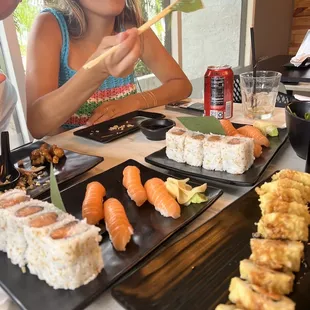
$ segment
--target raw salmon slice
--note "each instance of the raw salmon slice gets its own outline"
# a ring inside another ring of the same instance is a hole
[[[156,210],[166,217],[171,217],[175,219],[180,217],[181,211],[180,206],[175,199],[171,196],[166,188],[164,181],[158,178],[152,178],[145,183],[145,187],[147,195],[148,201],[154,206]]]
[[[255,143],[256,143],[262,146],[269,147],[270,145],[268,138],[263,135],[260,130],[252,126],[248,125],[238,128],[238,132],[243,135],[250,138],[253,138]]]
[[[147,199],[146,191],[141,182],[140,171],[136,166],[128,166],[124,169],[123,174],[123,185],[127,190],[127,192],[129,196],[136,204],[139,207],[144,204]]]
[[[94,225],[104,218],[103,207],[103,199],[106,194],[106,191],[104,187],[101,183],[97,182],[92,182],[87,185],[85,197],[82,206],[82,217],[86,219],[88,224]]]
[[[126,247],[130,240],[134,232],[132,227],[128,219],[124,207],[117,199],[111,198],[104,202],[104,215],[106,226],[109,236],[114,248],[118,251],[125,251]]]

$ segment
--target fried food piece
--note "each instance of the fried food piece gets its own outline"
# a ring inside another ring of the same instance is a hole
[[[40,147],[39,150],[46,150],[50,151],[50,148],[48,144],[47,143],[43,143]]]
[[[58,164],[59,162],[59,157],[55,156],[53,156],[52,161],[53,164]]]
[[[52,148],[52,153],[53,155],[58,157],[59,159],[63,157],[65,154],[64,155],[64,151],[63,149],[58,147],[57,145],[53,145]]]
[[[276,239],[298,241],[308,241],[308,224],[304,218],[293,214],[277,213],[270,213],[263,216],[260,220],[258,224],[258,232],[263,238],[268,239]]]
[[[300,269],[300,264],[304,254],[304,247],[303,243],[296,241],[264,240],[266,239],[251,239],[250,242],[252,253],[250,259],[257,264],[268,268],[274,270],[278,270],[298,272]]]
[[[221,304],[217,306],[215,310],[242,310],[239,308],[235,305],[229,305]]]
[[[52,158],[51,154],[50,154],[48,149],[41,149],[41,155],[43,155],[46,160],[47,161],[51,163],[52,162]]]
[[[303,217],[309,225],[310,223],[310,216],[307,205],[295,202],[296,201],[290,202],[284,201],[280,199],[279,198],[276,194],[272,193],[269,193],[259,197],[260,205],[260,207],[263,215],[275,212],[279,213],[283,213],[294,214]]]
[[[258,195],[263,195],[267,193],[274,193],[283,200],[292,202],[293,201],[299,202],[299,204],[301,200],[304,205],[310,201],[310,186],[306,186],[296,181],[293,181],[287,178],[283,178],[285,179],[280,179],[276,181],[264,183],[260,188],[255,189]]]
[[[276,174],[272,176],[272,180],[286,179],[286,178],[291,180],[299,182],[305,185],[310,187],[310,174],[292,170],[287,169],[283,169],[285,170],[282,170]]]
[[[246,259],[241,261],[239,266],[240,272],[240,277],[245,280],[252,284],[258,285],[268,292],[282,295],[286,295],[292,292],[293,288],[294,279],[295,277],[293,273],[291,272],[284,273],[276,271],[271,270],[262,266],[259,266],[250,260]]]
[[[249,283],[240,279],[236,277],[231,280],[229,289],[230,293],[229,296],[229,300],[237,305],[242,308],[250,310],[295,310],[295,303],[290,299],[284,296],[269,293],[260,287]]]

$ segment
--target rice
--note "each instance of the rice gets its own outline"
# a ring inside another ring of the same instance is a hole
[[[64,212],[60,212],[58,215],[57,221],[53,224],[42,227],[31,227],[29,222],[24,228],[24,233],[27,244],[27,248],[25,254],[25,260],[26,258],[28,268],[31,274],[37,275],[41,280],[43,277],[41,273],[42,267],[46,264],[42,248],[44,248],[42,242],[44,242],[43,239],[45,237],[53,230],[58,228],[76,219],[72,216]],[[36,217],[32,217],[33,220]]]
[[[192,133],[187,135],[185,139],[184,154],[184,159],[186,163],[192,166],[196,166],[198,167],[202,166],[203,162],[204,155],[203,152],[203,146],[205,137],[206,136],[200,133]]]
[[[171,128],[166,134],[166,154],[168,158],[177,162],[181,163],[185,163],[184,154],[184,152],[185,140],[188,134],[188,132],[182,128],[176,127]]]
[[[208,170],[223,171],[223,167],[221,151],[223,145],[225,140],[225,136],[217,135],[206,135],[206,137],[203,144],[203,168]]]
[[[52,239],[53,230],[49,235],[41,237],[40,248],[40,257],[41,255],[39,278],[46,281],[48,285],[52,286],[55,289],[69,289],[73,290],[92,281],[101,271],[103,267],[103,261],[101,251],[99,244],[101,237],[99,234],[100,229],[92,225],[88,225],[85,220],[76,224],[71,236],[59,239]]]
[[[249,169],[252,165],[254,161],[254,143],[253,139],[249,138],[231,137],[226,137],[224,142],[222,145],[221,154],[223,166],[223,170],[229,173],[234,174],[242,174]]]
[[[33,217],[46,212],[51,211],[57,212],[61,212],[61,211],[49,203],[37,200],[31,200],[21,205],[23,206],[14,211],[16,212],[11,212],[7,219],[7,254],[8,258],[10,258],[12,263],[21,267],[24,267],[26,264],[26,259],[25,255],[27,247],[27,242],[24,235],[24,228]],[[32,208],[34,213],[24,216],[25,208]]]
[[[0,195],[0,251],[6,252],[7,244],[7,219],[10,215],[11,213],[16,212],[18,208],[22,206],[24,202],[22,202],[30,199],[29,195],[28,197],[25,192],[21,190],[10,190]]]

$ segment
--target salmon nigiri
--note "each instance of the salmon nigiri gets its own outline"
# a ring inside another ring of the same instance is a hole
[[[86,219],[88,224],[90,224],[94,225],[104,218],[103,207],[103,199],[106,194],[106,191],[104,187],[101,183],[94,181],[96,182],[92,182],[87,185],[85,197],[82,206],[82,217]]]
[[[141,182],[140,174],[140,170],[137,167],[133,166],[128,166],[124,169],[123,174],[123,184],[126,189],[129,196],[136,204],[139,207],[144,204],[144,203],[147,199],[146,191],[145,190]]]
[[[117,199],[111,198],[104,202],[104,214],[106,226],[109,236],[114,248],[118,251],[126,251],[126,246],[129,242],[134,232],[132,227],[128,219],[124,207]]]
[[[248,125],[238,128],[238,132],[243,135],[250,138],[253,138],[255,143],[256,143],[262,146],[269,147],[270,145],[268,138],[263,135],[260,130],[252,126]]]
[[[153,205],[154,205],[156,210],[166,217],[171,217],[175,219],[180,217],[181,211],[180,206],[175,199],[171,196],[166,188],[164,181],[158,178],[152,178],[145,183],[145,187],[147,195],[148,201]]]
[[[220,120],[220,122],[224,130],[226,135],[229,136],[233,136],[237,134],[238,134],[238,132],[229,120],[225,119],[221,119],[223,120]]]

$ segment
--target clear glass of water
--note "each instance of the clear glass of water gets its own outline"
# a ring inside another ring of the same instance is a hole
[[[281,73],[273,71],[256,71],[256,77],[253,77],[253,72],[248,72],[240,74],[240,82],[242,98],[242,102],[243,112],[246,117],[253,119],[266,119],[270,118],[273,114],[275,107],[276,100],[281,77]]]

